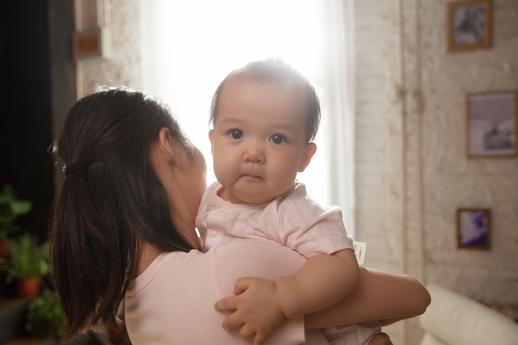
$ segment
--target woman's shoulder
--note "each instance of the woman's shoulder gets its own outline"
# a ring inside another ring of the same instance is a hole
[[[303,264],[305,260],[300,254],[276,242],[267,240],[253,239],[235,239],[227,244],[211,248],[207,253],[211,267],[211,270],[216,278],[216,282],[220,290],[226,292],[233,291],[233,285],[236,280],[243,276],[257,276],[269,279],[276,279],[282,276],[291,274]]]
[[[172,280],[178,281],[189,275],[189,281],[196,277],[200,280],[216,277],[217,282],[225,285],[244,275],[270,276],[272,271],[271,267],[276,267],[275,273],[280,276],[292,272],[295,267],[299,267],[304,260],[302,256],[286,247],[274,242],[263,240],[237,239],[225,245],[217,246],[204,253],[197,250],[192,250],[188,252],[166,252],[159,255],[154,259],[144,272],[134,279],[130,293],[137,293],[153,281],[161,286],[166,280],[170,286]]]
[[[167,338],[166,343],[196,343],[245,344],[236,334],[222,331],[223,315],[215,311],[213,305],[218,299],[231,295],[236,279],[243,276],[260,276],[270,279],[291,273],[303,263],[304,259],[297,253],[276,243],[258,240],[235,240],[226,245],[215,247],[204,253],[198,251],[162,253],[152,262],[143,274],[136,279],[140,288],[139,294],[126,295],[126,317],[130,324],[133,338],[143,337],[149,334],[161,334]],[[276,338],[272,340],[271,344],[288,344],[284,339],[301,338],[303,327],[302,320],[295,320],[291,323],[286,324]],[[142,322],[141,315],[146,315],[146,324],[153,329],[144,331],[141,326]],[[198,332],[190,327],[202,325],[206,332]]]
[[[209,258],[204,257],[200,251],[196,250],[192,250],[188,252],[164,252],[155,257],[145,270],[134,279],[131,283],[127,293],[129,295],[134,295],[139,293],[151,283],[157,280],[161,280],[162,276],[170,274],[171,271],[174,271],[176,277],[180,278],[183,272],[190,270],[196,266],[200,266],[201,262]]]

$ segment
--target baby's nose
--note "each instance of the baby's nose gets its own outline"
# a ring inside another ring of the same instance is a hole
[[[261,164],[264,163],[265,158],[263,150],[259,147],[254,145],[255,146],[250,146],[246,151],[244,157],[245,162]]]

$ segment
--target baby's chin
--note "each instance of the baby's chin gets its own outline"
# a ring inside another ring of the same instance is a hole
[[[264,197],[252,195],[253,196],[246,196],[242,198],[243,202],[241,203],[244,203],[254,205],[261,205],[266,204],[274,200],[276,198],[274,197],[268,196],[264,196]]]
[[[261,205],[266,204],[270,202],[276,198],[274,197],[269,196],[253,195],[246,194],[244,195],[239,195],[234,198],[235,199],[230,202],[244,204],[257,205]]]
[[[224,191],[221,196],[226,200],[232,203],[239,204],[261,205],[266,204],[274,200],[279,195],[272,195],[266,192],[265,188],[257,190],[243,190],[230,188]]]

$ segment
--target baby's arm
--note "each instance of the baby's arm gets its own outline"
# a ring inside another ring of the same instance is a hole
[[[275,288],[276,298],[280,305],[283,314],[288,320],[320,310],[324,309],[336,303],[351,293],[356,286],[359,278],[359,268],[353,250],[340,250],[332,255],[327,255],[323,254],[310,257],[304,265],[293,275],[281,278],[275,281]]]
[[[309,199],[303,186],[299,185],[293,192],[282,200],[275,210],[276,217],[269,216],[268,220],[277,219],[274,223],[265,222],[262,227],[268,238],[275,239],[281,244],[309,258],[305,264],[293,274],[284,274],[272,282],[257,278],[242,278],[237,281],[234,289],[235,299],[231,297],[232,305],[225,309],[234,311],[225,319],[224,328],[229,330],[240,327],[240,333],[243,338],[255,338],[256,342],[260,341],[285,319],[293,319],[329,307],[347,296],[355,287],[358,280],[359,270],[352,246],[352,241],[345,231],[343,224],[341,211],[337,208],[324,209]],[[329,255],[319,253],[334,253]]]
[[[411,277],[379,271],[361,267],[359,283],[356,289],[347,297],[331,307],[305,316],[305,324],[307,329],[317,329],[334,326],[350,325],[374,321],[378,321],[382,324],[387,324],[424,313],[430,302],[430,297],[423,285]],[[239,328],[242,324],[237,321],[235,312],[241,296],[233,296],[222,299],[216,303],[216,308],[221,311],[233,311],[225,320],[224,328],[228,330]],[[258,286],[262,284],[269,286],[273,285],[270,280],[259,278],[241,278],[240,283],[250,283]],[[265,339],[252,333],[242,332],[242,327],[240,334],[243,339],[254,339],[255,343],[259,343]],[[248,316],[254,316],[251,312]]]
[[[316,255],[309,258],[301,268],[292,275],[280,278],[272,282],[264,279],[247,277],[238,279],[235,285],[234,292],[236,296],[223,299],[216,303],[216,309],[221,311],[232,310],[232,314],[225,319],[223,327],[229,331],[240,327],[240,337],[247,339],[254,339],[254,343],[260,344],[284,319],[293,319],[331,306],[343,299],[355,288],[359,277],[359,270],[353,250],[346,249],[330,255]]]

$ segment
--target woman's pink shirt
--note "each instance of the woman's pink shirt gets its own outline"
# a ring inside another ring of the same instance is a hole
[[[215,310],[214,303],[218,300],[232,294],[235,281],[242,276],[256,276],[272,279],[291,274],[303,264],[305,259],[299,254],[279,244],[261,240],[235,240],[228,244],[213,248],[206,253],[193,250],[187,253],[179,252],[164,253],[158,256],[143,273],[136,278],[133,285],[126,295],[124,312],[126,325],[132,344],[179,344],[200,345],[211,344],[242,345],[251,343],[239,338],[238,334],[225,331],[221,326],[226,315]],[[320,332],[309,332],[305,335],[303,319],[285,321],[268,339],[268,345],[309,344],[328,344]]]

